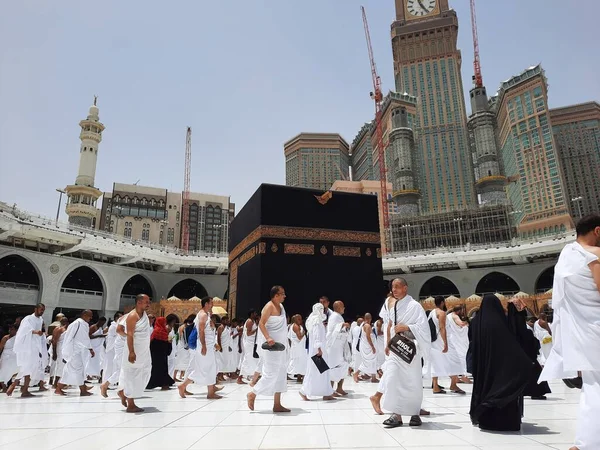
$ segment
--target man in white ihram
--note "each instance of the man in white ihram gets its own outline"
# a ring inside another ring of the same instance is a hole
[[[349,340],[349,324],[344,322],[342,315],[345,311],[345,306],[343,302],[338,300],[334,302],[333,306],[334,310],[329,317],[327,327],[327,342],[326,347],[327,349],[330,379],[334,387],[337,382],[337,387],[334,393],[335,396],[344,396],[348,393],[343,390],[344,379],[348,371],[348,365],[345,356],[349,350],[348,346]]]
[[[86,363],[89,357],[88,355],[94,356],[94,352],[89,335],[89,323],[93,315],[90,310],[85,310],[78,319],[71,324],[67,329],[62,348],[62,357],[66,362],[60,380],[54,392],[59,395],[66,395],[64,389],[70,385],[79,387],[80,391],[80,396],[88,396],[92,395],[85,386],[86,368]]]
[[[135,309],[128,313],[125,320],[125,326],[126,340],[123,352],[121,371],[118,383],[119,387],[118,394],[123,405],[127,407],[126,412],[132,413],[143,412],[135,403],[135,399],[141,397],[150,379],[152,364],[149,345],[150,341],[151,329],[148,317],[146,312],[150,305],[150,298],[144,294],[138,294],[136,298]]]
[[[410,426],[419,426],[423,423],[419,417],[423,395],[421,364],[421,357],[428,352],[431,344],[431,335],[425,312],[421,305],[408,294],[408,286],[406,280],[397,277],[392,283],[392,292],[393,298],[388,303],[389,319],[386,325],[387,331],[386,353],[388,356],[378,392],[370,398],[373,408],[378,414],[382,414],[381,405],[381,400],[383,396],[383,408],[392,412],[391,416],[383,422],[388,428],[394,428],[402,425],[402,415],[410,415]],[[413,341],[416,346],[416,353],[410,365],[387,348],[389,341],[396,333],[403,333],[405,337]]]
[[[583,383],[580,401],[579,415],[575,443],[571,450],[592,450],[600,449],[600,433],[598,429],[600,413],[600,221],[600,214],[583,217],[576,226],[577,238],[575,242],[566,245],[560,255],[555,269],[552,298],[552,305],[554,309],[554,318],[552,326],[553,347],[546,362],[539,381],[544,381],[560,378],[573,378],[580,371]]]
[[[273,412],[291,412],[281,405],[281,394],[287,391],[287,323],[285,310],[282,304],[286,297],[284,288],[280,286],[273,286],[270,291],[270,300],[262,310],[259,326],[261,332],[265,339],[268,346],[273,346],[277,343],[284,346],[284,351],[264,351],[262,356],[263,360],[262,375],[261,379],[257,382],[252,391],[247,394],[247,402],[250,410],[254,410],[254,404],[257,395],[274,395],[274,401]]]
[[[186,372],[186,378],[182,384],[178,386],[179,393],[182,398],[186,398],[187,388],[189,384],[194,383],[200,386],[207,386],[207,399],[222,399],[222,397],[216,393],[221,390],[223,386],[217,386],[217,365],[215,351],[216,335],[215,326],[210,317],[213,305],[213,299],[210,297],[203,297],[201,301],[202,308],[197,315],[193,325],[197,328],[197,348],[191,351],[196,352],[191,360],[189,368]]]
[[[42,357],[39,337],[44,335],[42,330],[43,322],[42,316],[45,310],[45,305],[39,302],[36,306],[33,314],[26,316],[20,323],[15,339],[13,350],[16,355],[19,372],[7,392],[7,396],[11,396],[14,390],[19,384],[21,378],[25,381],[21,389],[21,397],[34,397],[29,391],[30,382],[38,377],[42,371]]]

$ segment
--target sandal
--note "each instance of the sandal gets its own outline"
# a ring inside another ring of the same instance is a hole
[[[383,423],[386,427],[387,428],[394,428],[402,426],[403,424],[401,417],[394,414],[392,414],[389,418],[384,421]]]
[[[433,391],[433,394],[446,394],[446,391],[444,389],[440,389],[442,390],[435,392],[437,391]]]
[[[409,424],[409,426],[420,426],[422,425],[422,421],[418,415],[415,415],[411,417]]]
[[[454,390],[451,391],[456,394],[465,395],[466,393],[465,391],[459,388],[458,388]]]

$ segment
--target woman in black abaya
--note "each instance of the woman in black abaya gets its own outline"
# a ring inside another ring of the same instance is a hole
[[[152,362],[151,376],[146,389],[152,389],[160,386],[163,390],[167,390],[174,384],[174,380],[169,376],[168,369],[168,357],[172,350],[172,345],[168,338],[169,333],[166,327],[166,317],[158,317],[155,322],[155,325],[151,336],[150,347]]]
[[[533,364],[533,369],[523,394],[525,396],[530,396],[535,400],[546,400],[545,394],[552,392],[547,382],[538,383],[537,381],[542,371],[542,369],[537,359],[540,348],[539,340],[535,337],[532,331],[528,329],[526,324],[527,316],[525,309],[525,304],[518,299],[515,299],[514,303],[508,303],[508,325],[510,330],[517,338],[521,346]]]
[[[470,353],[472,360],[472,373],[474,381],[470,413],[472,423],[482,429],[498,431],[520,431],[523,392],[529,381],[533,368],[533,364],[521,346],[516,336],[510,330],[505,312],[499,299],[494,294],[484,295],[480,310],[470,327],[471,336]]]

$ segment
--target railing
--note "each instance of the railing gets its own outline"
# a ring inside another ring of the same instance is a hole
[[[436,254],[463,252],[494,249],[495,248],[514,248],[523,245],[528,245],[560,240],[575,237],[575,233],[567,233],[563,232],[555,235],[548,235],[542,238],[536,238],[522,239],[514,238],[510,241],[502,241],[473,245],[468,243],[462,246],[450,247],[443,247],[405,252],[394,252],[383,255],[383,259],[402,258],[409,256],[424,256]]]
[[[83,238],[87,235],[98,236],[135,245],[181,256],[191,256],[211,258],[227,258],[229,253],[219,252],[209,252],[201,251],[185,252],[177,248],[164,245],[153,244],[146,241],[137,240],[120,235],[96,229],[59,221],[37,214],[33,214],[9,205],[4,202],[0,202],[0,212],[4,212],[12,215],[19,220],[23,221],[27,221],[37,226],[55,231],[59,231],[73,235],[75,231],[83,234]]]
[[[0,287],[4,287],[16,289],[29,290],[39,290],[39,286],[30,284],[20,283],[5,281],[0,281]]]
[[[78,289],[66,288],[61,288],[61,292],[65,293],[81,295],[99,296],[103,296],[103,292],[99,291],[82,290]]]

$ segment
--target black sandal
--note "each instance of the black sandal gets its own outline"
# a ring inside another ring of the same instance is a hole
[[[420,417],[417,415],[415,415],[411,417],[409,424],[409,426],[420,426],[422,425],[422,421]]]
[[[441,389],[441,390],[437,392],[435,391],[433,391],[433,394],[446,394],[447,392],[443,389]]]
[[[394,414],[392,414],[389,418],[384,421],[383,423],[386,427],[387,428],[394,428],[402,426],[403,424],[401,417]]]

